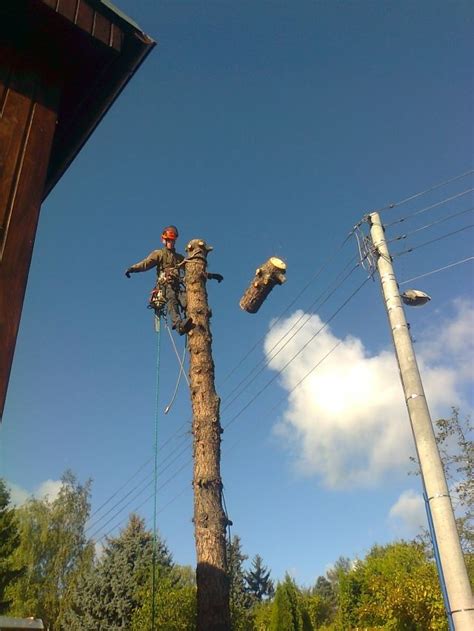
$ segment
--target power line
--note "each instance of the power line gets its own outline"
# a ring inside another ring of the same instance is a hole
[[[332,255],[320,266],[316,272],[301,290],[296,295],[274,321],[264,336],[260,337],[250,349],[224,378],[223,383],[227,381],[265,338],[272,329],[283,317],[307,289],[314,282],[336,257],[350,239],[354,231],[353,229],[346,237]],[[141,470],[155,458],[152,456],[120,487],[93,512],[91,518],[96,514],[124,489]],[[177,430],[159,447],[162,449],[171,442],[181,429],[189,423],[190,419],[179,426]],[[230,396],[249,378],[248,374],[226,397]],[[238,398],[239,393],[231,402]],[[176,449],[170,453],[172,454],[175,452]],[[255,371],[255,367],[251,371]],[[226,407],[231,404],[229,402]]]
[[[267,356],[279,345],[300,322],[304,317],[304,321],[285,342],[274,355],[266,359],[261,359],[249,374],[241,380],[228,396],[232,395],[242,384],[245,384],[230,401],[229,400],[223,408],[224,412],[236,399],[240,397],[250,384],[250,380],[259,375],[265,369],[278,353],[279,354],[308,321],[312,315],[306,312],[313,309],[317,303],[321,300],[328,288],[326,288],[307,308],[298,318],[293,324],[289,330],[284,333],[280,337],[269,350]],[[351,275],[360,264],[356,264],[342,280],[334,288],[324,299],[318,306],[320,307],[325,304]],[[338,275],[335,280],[338,280],[342,272],[346,271],[348,265],[354,261],[354,256]],[[275,322],[267,332],[266,337],[271,331],[275,325]]]
[[[471,188],[450,197],[444,199],[438,202],[422,208],[416,211],[390,223],[385,224],[385,228],[401,223],[413,217],[424,213],[435,208],[468,194],[474,190],[474,188]]]
[[[338,342],[305,374],[285,396],[280,399],[270,410],[273,411],[280,406],[282,402],[288,398],[327,358],[339,347],[343,340],[338,340]]]
[[[402,240],[414,234],[444,222],[472,211],[474,210],[474,206],[455,213],[445,216],[434,221],[430,223],[398,236],[391,239],[387,240],[387,244],[397,241]]]
[[[101,516],[94,520],[87,526],[86,531],[95,528],[101,521],[121,504],[128,497],[134,492],[141,487],[141,485],[149,479],[152,473],[148,473],[141,481],[132,488],[105,513]],[[162,460],[161,465],[167,462],[179,449],[185,445],[187,450],[188,441],[187,436],[183,436],[179,444]],[[161,467],[158,472],[160,473],[166,470],[176,459],[180,455],[184,452],[182,448],[177,457],[173,459],[166,467]],[[132,497],[131,501],[143,492],[143,488],[139,493]],[[149,481],[145,487],[146,489],[149,485]],[[120,511],[124,509],[120,509]]]
[[[90,538],[93,538],[111,522],[115,517],[126,509],[131,504],[148,488],[154,483],[154,476],[138,493],[137,493],[123,506],[117,511],[103,524],[98,528],[96,528]],[[163,473],[167,469],[187,451],[189,445],[185,445],[184,447],[168,465],[160,470],[159,473]],[[120,502],[115,505],[116,508],[125,498],[124,496]],[[164,485],[160,486],[159,489],[163,488]],[[96,527],[98,522],[97,521],[95,525]],[[153,494],[146,501],[151,498]]]
[[[470,224],[459,229],[438,237],[426,242],[417,245],[417,246],[400,251],[393,254],[393,258],[407,254],[426,246],[444,239],[459,233],[463,231],[474,227],[474,224]]]
[[[153,461],[153,457],[152,457],[141,465],[137,471],[120,487],[109,497],[96,509],[90,514],[89,521],[106,506],[110,501],[116,497],[118,493],[126,487],[130,481],[134,479],[149,463]]]
[[[188,460],[176,471],[164,482],[158,487],[158,492],[164,488],[183,470],[192,462]],[[151,500],[154,496],[154,492],[148,496],[138,505],[134,508],[132,512],[136,512],[144,505]],[[106,533],[99,538],[98,541],[102,540],[109,536],[118,526],[124,522],[121,520],[118,522]],[[171,504],[177,497],[173,497],[171,501],[167,505]],[[158,513],[162,512],[163,510],[162,508]],[[180,495],[185,491],[183,491],[178,495]],[[89,537],[93,539],[93,536]]]
[[[390,210],[396,207],[406,203],[431,192],[448,184],[473,174],[474,170],[469,170],[469,171],[442,181],[434,185],[427,189],[418,192],[412,195],[397,202],[391,203],[383,207],[376,210],[375,212],[381,212],[386,210]],[[367,218],[370,213],[366,215],[366,219]]]
[[[368,276],[330,317],[316,333],[312,335],[309,339],[291,358],[257,393],[224,425],[224,430],[228,427],[259,397],[275,380],[296,358],[329,324],[370,279]]]
[[[270,330],[277,324],[308,288],[320,275],[336,257],[347,243],[354,232],[353,229],[347,236],[337,249],[332,256],[331,256],[318,268],[316,272],[284,309],[272,323]],[[225,383],[230,377],[242,364],[247,358],[257,347],[264,340],[269,331],[259,338],[245,355],[241,359],[235,367],[227,374],[222,383]],[[230,392],[231,395],[234,392],[235,389]]]
[[[123,506],[117,511],[112,516],[108,521],[95,531],[94,535],[101,530],[117,515],[127,507],[145,490],[150,486],[150,482],[134,496]],[[257,375],[260,374],[269,363],[303,327],[309,319],[310,315],[302,324],[276,353],[266,361],[264,366],[258,371]],[[349,272],[328,294],[321,303],[324,304],[350,276],[359,265],[357,263]],[[137,490],[142,483],[147,479],[143,480],[130,491],[120,500],[104,515],[94,523],[96,525],[115,508],[119,506],[133,491]],[[289,309],[309,286],[312,281],[320,274],[330,261],[321,267],[311,281],[299,292],[297,296],[288,306],[285,311]],[[301,319],[305,315],[303,314],[296,323],[294,323],[290,330],[284,333],[279,340],[275,343],[270,352],[282,341]],[[331,283],[324,291],[320,293],[316,299],[311,304],[308,308],[312,308],[331,288]],[[247,388],[249,384],[247,384],[236,395],[223,409],[227,409]],[[352,257],[339,274],[338,274],[334,280],[336,281],[340,278],[341,274],[347,270],[349,264],[353,262],[355,257]],[[353,230],[342,243],[339,249],[342,249],[347,241],[353,233]],[[183,454],[185,450],[181,450],[170,464],[175,461]],[[179,444],[166,458],[165,460],[170,459],[168,458],[179,449]],[[271,331],[278,321],[274,321],[267,334]],[[250,374],[251,376],[255,370],[255,366]],[[149,497],[143,502],[145,503]]]
[[[227,429],[275,380],[296,358],[328,325],[363,287],[371,278],[366,278],[337,309],[330,317],[324,325],[315,333],[311,337],[292,357],[249,401],[223,426]],[[192,460],[188,460],[158,488],[162,489],[178,475]],[[114,517],[124,510],[136,498],[132,498],[127,504],[104,524],[95,534],[101,530],[112,521]],[[135,507],[134,511],[138,510],[142,506],[154,497],[152,493],[139,505]],[[103,535],[100,539],[102,539],[115,529],[122,521],[122,520],[112,528],[107,534]],[[322,363],[323,359],[318,363]],[[142,490],[137,496],[143,492]],[[183,453],[182,451],[178,457]],[[151,485],[149,484],[145,488]]]
[[[263,389],[262,389],[242,408],[229,422],[225,427],[227,427],[246,409],[247,409],[252,402],[272,383],[279,373],[269,382],[265,385]],[[473,226],[467,226],[467,227],[453,232],[433,240],[429,241],[418,246],[396,254],[399,256],[404,253],[408,253],[412,251],[418,247],[422,247],[429,244],[457,233],[467,228]],[[143,480],[130,491],[104,515],[97,521],[95,522],[96,524],[99,522],[107,515],[117,506],[122,503],[124,499],[130,495],[130,493],[137,489],[145,480]],[[148,487],[149,482],[145,487],[124,506],[107,521],[99,530],[100,530],[112,520],[117,514],[121,512]],[[297,298],[302,295],[302,293],[306,290],[310,283],[308,283],[299,293],[288,306],[284,312],[279,317],[281,320],[282,315],[295,303]],[[224,409],[227,409],[238,397],[242,395],[245,390],[248,386],[248,384],[229,402],[228,402]],[[124,488],[128,482],[127,482],[117,491],[102,505],[97,509],[96,513],[106,504],[114,497],[120,492],[120,490]],[[308,317],[307,319],[291,337],[285,342],[284,347],[306,323],[308,321]],[[264,366],[259,370],[257,374],[260,374],[262,371],[270,362],[276,355],[277,353],[266,361]],[[186,449],[187,451],[187,445],[185,450],[181,450],[179,454],[172,461],[169,466],[179,458],[183,454]],[[340,283],[326,298],[324,302],[328,300],[342,283]],[[274,349],[282,340],[288,333],[287,331],[284,336],[282,336],[278,342],[274,345],[270,351]],[[166,460],[174,453],[176,452],[179,447],[178,445],[167,457]],[[324,265],[314,277],[315,279],[319,275],[324,268]],[[321,298],[324,293],[323,291],[316,301],[313,301],[312,306],[320,298]],[[138,471],[142,470],[144,466],[150,462],[149,459]],[[278,320],[275,320],[270,330],[275,326]],[[341,248],[346,244],[347,238],[342,244]],[[164,444],[168,444],[173,436]],[[343,281],[344,282],[348,276],[352,273],[353,269],[349,274]],[[284,370],[288,364],[287,363],[282,370]],[[279,353],[283,347],[278,350]],[[252,372],[256,371],[254,366],[254,368]],[[238,388],[242,383],[240,381]],[[149,498],[144,501],[146,502]],[[252,374],[250,372],[250,377]],[[234,389],[232,392],[236,391]],[[300,351],[304,349],[300,349]],[[293,361],[293,357],[291,361]],[[268,331],[267,334],[268,336]],[[257,366],[258,368],[258,363]]]
[[[412,282],[419,279],[445,270],[467,262],[474,260],[474,255],[466,258],[452,263],[423,274],[421,274],[399,283],[400,285],[404,285]]]
[[[268,334],[271,330],[282,318],[296,302],[301,295],[305,292],[312,282],[325,270],[335,257],[334,254],[320,267],[316,273],[304,287],[300,291],[287,306],[277,319],[273,321],[272,325],[267,333],[257,341],[238,363],[226,376],[225,381],[235,372]],[[385,209],[390,209],[408,202],[420,196],[424,195],[450,183],[472,174],[474,170],[472,170],[445,180],[431,187],[385,207]],[[103,503],[93,514],[97,514],[103,508],[126,487],[129,482],[150,462],[150,459],[140,467],[138,471]],[[466,194],[474,189],[469,189],[461,193],[414,212],[408,217],[425,212],[430,209],[441,204]],[[398,256],[411,252],[419,247],[429,244],[457,233],[467,228],[466,227],[433,240],[429,241],[418,246],[396,254]],[[252,376],[259,364],[256,365],[244,380],[239,383],[231,392],[230,395],[243,384],[248,379]],[[230,406],[245,390],[248,387],[246,386],[229,402],[228,402],[224,409]],[[187,424],[183,424],[164,444],[162,448],[171,441],[179,430]],[[338,251],[343,248],[354,231],[354,229],[341,244]],[[273,357],[266,362],[262,369],[258,371],[258,375],[267,366]],[[180,448],[178,446],[169,455],[167,459]],[[122,503],[124,499],[130,495],[130,491],[119,503],[118,504]],[[405,219],[402,219],[392,223],[399,223]],[[273,348],[281,341],[280,339]],[[133,488],[134,491],[139,485]],[[333,294],[331,293],[326,300]],[[109,510],[106,515],[110,513]],[[181,455],[182,451],[178,454]],[[101,519],[105,516],[104,514]],[[285,336],[289,333],[287,332]],[[177,459],[175,458],[173,462]],[[299,331],[296,332],[293,336]]]
[[[302,378],[296,383],[294,387],[271,408],[272,412],[287,398],[320,366],[337,348],[343,341],[339,340]],[[454,262],[442,267],[401,282],[400,285],[406,284],[418,279],[470,261],[474,260],[474,256],[473,256]],[[225,427],[228,427],[263,391],[271,383],[269,382],[242,410],[227,423]],[[184,494],[188,487],[186,486],[165,505],[158,513],[162,512],[179,497]],[[170,481],[191,461],[187,461],[178,471],[169,478]],[[150,496],[134,510],[137,510],[153,496]],[[278,372],[277,377],[285,369],[289,362]],[[118,526],[116,525],[108,532],[111,532]],[[353,295],[362,288],[360,286]],[[100,538],[102,539],[110,533],[108,533]],[[318,335],[321,331],[321,328],[317,333]],[[274,378],[269,381],[275,381]],[[236,446],[234,444],[231,449]],[[366,279],[363,284],[368,280]],[[294,357],[290,360],[293,361]]]
[[[287,306],[279,316],[273,321],[272,325],[267,333],[256,342],[237,364],[225,377],[224,382],[232,375],[236,371],[255,349],[265,338],[272,329],[283,317],[296,302],[301,295],[305,292],[312,282],[327,268],[330,263],[335,257],[335,254],[323,264],[313,276],[310,280],[300,291]],[[390,209],[408,202],[416,198],[426,194],[435,190],[450,183],[472,174],[474,170],[472,170],[467,172],[449,179],[443,181],[433,186],[428,189],[421,191],[397,202],[389,205],[384,208],[386,209]],[[411,214],[406,217],[396,221],[388,225],[393,225],[397,223],[400,223],[409,217],[420,214],[442,204],[462,196],[470,192],[474,189],[470,189],[434,204],[418,210]],[[236,418],[242,414],[244,410],[248,408],[251,403],[268,387],[281,372],[281,371],[257,393],[226,425],[227,427],[236,420]],[[109,498],[96,510],[94,514],[98,513],[106,505],[122,490],[124,489],[129,482],[134,477],[151,461],[149,459],[145,464],[141,466],[137,472]],[[408,253],[413,251],[419,247],[422,247],[429,244],[444,238],[448,237],[472,226],[467,226],[461,229],[419,245],[419,246],[412,248],[406,250],[397,254],[399,256],[405,253]],[[231,401],[227,403],[225,409],[231,405],[245,390],[247,387],[246,385]],[[429,273],[436,273],[436,271],[440,271],[447,268],[461,263],[472,259],[466,259],[463,261],[457,262],[434,271]],[[443,219],[428,225],[412,232],[417,232],[423,229],[425,229],[435,224],[448,219],[449,218],[443,218]],[[338,251],[342,249],[345,245],[350,237],[354,232],[354,230],[351,232],[342,243]],[[181,427],[185,426],[187,424],[183,424],[172,437],[170,437],[162,447],[162,448],[172,440]],[[260,365],[258,363],[257,366],[253,368],[250,374],[244,380],[248,379],[254,373],[256,368]],[[264,367],[256,374],[260,374],[265,366],[266,367],[273,357],[266,362]],[[279,343],[288,333],[287,331],[283,337],[273,346],[271,350]],[[175,448],[167,458],[168,459],[172,454],[176,452],[178,448]],[[184,452],[182,450],[172,462],[173,462]],[[238,385],[237,387],[238,389],[243,382],[242,381]],[[151,498],[146,498],[145,502],[143,502],[140,506],[144,503]],[[325,299],[327,300],[334,292],[333,292]],[[118,503],[120,504],[126,498],[122,498],[122,500]],[[121,513],[128,504],[120,510]],[[234,388],[231,393],[235,392],[236,388]],[[463,213],[459,213],[452,216],[456,216]],[[282,370],[284,370],[288,364],[287,363]],[[170,480],[173,479],[174,476],[171,476]],[[404,281],[409,282],[415,279],[410,279],[410,281]],[[413,233],[409,233],[405,236],[407,236]],[[294,357],[289,362],[293,361]],[[297,331],[293,334],[296,335]],[[127,497],[130,493],[125,496]],[[299,353],[300,351],[304,349],[300,349]],[[149,487],[147,485],[145,488]],[[105,514],[109,514],[110,510],[109,512]],[[131,501],[133,501],[134,497]]]

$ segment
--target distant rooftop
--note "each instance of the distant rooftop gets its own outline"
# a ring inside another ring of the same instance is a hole
[[[15,618],[4,616],[0,616],[0,631],[7,631],[16,629],[19,630],[26,630],[33,629],[44,630],[44,626],[42,620],[38,619],[28,618],[25,619],[21,618]]]

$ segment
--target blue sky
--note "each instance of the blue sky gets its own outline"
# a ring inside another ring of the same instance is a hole
[[[192,238],[201,237],[213,246],[208,269],[224,274],[224,283],[208,283],[217,390],[222,399],[222,472],[229,515],[248,555],[261,554],[277,579],[289,570],[300,583],[310,584],[340,556],[364,555],[373,543],[416,534],[420,516],[419,479],[408,476],[411,437],[378,284],[370,280],[342,307],[368,276],[359,267],[337,288],[341,273],[357,254],[355,237],[343,241],[365,214],[473,169],[472,2],[162,2],[122,0],[117,4],[159,43],[54,190],[43,204],[1,431],[1,474],[10,481],[15,494],[54,492],[62,472],[70,467],[81,480],[93,478],[92,511],[117,494],[91,518],[89,534],[98,538],[117,531],[135,507],[152,525],[152,464],[155,415],[159,411],[158,525],[177,562],[194,564],[191,480],[190,403],[184,383],[171,413],[164,415],[179,369],[167,333],[162,336],[159,404],[156,408],[156,340],[151,313],[145,307],[154,272],[124,278],[124,270],[160,245],[161,228],[172,222],[180,228],[179,250]],[[427,307],[408,312],[433,417],[444,414],[456,403],[469,413],[472,401],[473,260],[421,278],[413,284],[433,296]],[[385,223],[406,219],[387,228],[390,239],[409,232],[408,238],[389,244],[393,253],[415,248],[394,260],[400,283],[473,256],[472,216],[474,177],[470,174],[381,213]],[[241,312],[238,303],[256,268],[271,255],[287,261],[287,284],[275,289],[256,316]],[[295,322],[304,325],[276,356],[282,338]],[[329,352],[328,356],[300,386],[296,384]]]

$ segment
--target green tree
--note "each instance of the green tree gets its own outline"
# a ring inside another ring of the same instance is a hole
[[[273,604],[271,618],[270,631],[312,631],[312,627],[308,613],[304,606],[304,600],[293,579],[287,573],[283,582],[278,583]]]
[[[145,527],[144,520],[132,513],[126,526],[117,537],[107,538],[102,554],[92,569],[81,577],[71,598],[71,605],[67,617],[67,628],[71,631],[112,631],[129,629],[135,612],[141,606],[144,590],[151,586],[151,579],[153,555],[153,535]],[[173,565],[171,555],[163,542],[158,538],[156,559],[158,583],[163,577],[168,578]]]
[[[23,574],[24,568],[16,568],[13,558],[13,554],[20,544],[20,537],[14,509],[9,507],[10,501],[10,494],[3,479],[0,479],[0,614],[5,613],[9,608],[11,604],[11,599],[6,598],[5,594],[7,587],[12,585]]]
[[[155,593],[155,629],[162,629],[168,631],[195,631],[196,625],[197,607],[195,577],[189,575],[189,568],[183,568],[175,565],[170,572],[162,574],[156,586]],[[152,611],[152,589],[149,581],[139,594],[140,605],[132,615],[130,631],[142,631],[146,629],[151,629]]]
[[[234,535],[231,541],[227,542],[227,563],[229,576],[230,594],[231,623],[233,631],[247,631],[251,626],[251,608],[254,600],[248,592],[246,588],[245,574],[243,566],[248,557],[242,553],[240,536]]]
[[[13,556],[15,564],[26,567],[25,572],[8,591],[8,597],[12,600],[10,614],[23,617],[33,616],[42,618],[51,631],[60,630],[64,613],[67,609],[70,589],[77,578],[78,568],[83,569],[92,558],[92,546],[85,537],[85,524],[89,515],[90,481],[81,486],[72,473],[68,471],[62,476],[62,484],[57,498],[53,500],[30,499],[21,507],[16,510],[20,535],[20,543]]]
[[[245,573],[245,580],[247,584],[247,591],[259,602],[267,598],[272,598],[275,592],[273,582],[270,578],[270,572],[264,564],[261,556],[257,554],[252,560],[252,566],[250,570]]]
[[[462,417],[458,408],[453,407],[451,416],[447,418],[440,418],[434,422],[436,440],[442,461],[456,516],[456,523],[471,583],[474,585],[474,443],[471,439],[474,427],[469,417]],[[426,529],[418,539],[426,546],[427,553],[432,556],[432,545],[429,533]],[[414,473],[419,474],[419,466],[415,458],[410,459],[417,465]]]
[[[423,546],[414,542],[397,542],[383,546],[374,546],[364,560],[354,563],[351,570],[340,577],[340,616],[338,621],[340,629],[367,628],[378,628],[409,631],[441,631],[447,629],[447,624],[435,566],[427,559]]]
[[[274,601],[266,601],[258,602],[254,605],[252,610],[253,618],[253,627],[249,627],[249,630],[252,629],[255,631],[270,631],[272,622],[272,614],[274,606]]]
[[[314,587],[307,591],[305,595],[305,607],[310,617],[313,627],[318,629],[323,625],[331,624],[335,619],[337,608],[337,595],[334,587],[328,579],[323,576],[319,576]]]

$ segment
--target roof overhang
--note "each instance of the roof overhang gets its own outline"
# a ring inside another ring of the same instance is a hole
[[[8,47],[8,42],[23,51],[25,58],[41,56],[41,63],[56,80],[61,93],[57,127],[53,143],[43,199],[47,196],[69,166],[99,123],[156,43],[139,29],[136,24],[106,0],[1,0],[0,5],[0,36]]]

